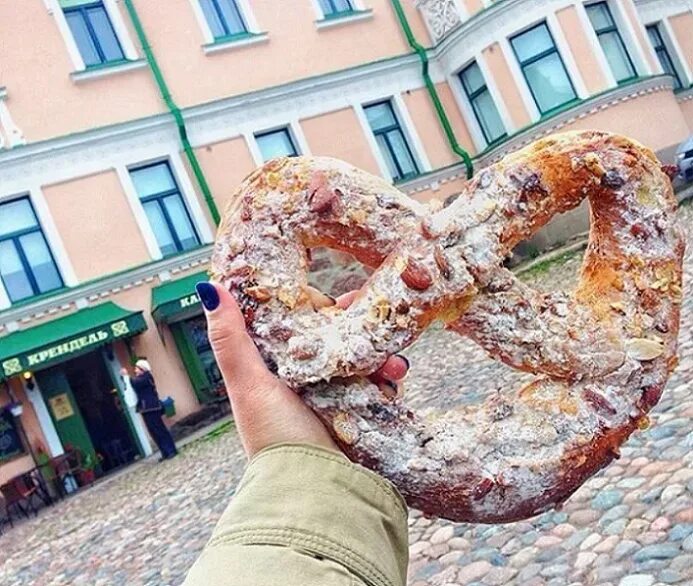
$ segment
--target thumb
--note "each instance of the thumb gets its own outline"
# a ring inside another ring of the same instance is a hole
[[[196,285],[197,292],[205,311],[208,324],[208,336],[218,364],[229,391],[245,391],[274,379],[273,375],[268,370],[257,348],[247,332],[244,318],[236,301],[229,291],[218,283],[201,282]]]

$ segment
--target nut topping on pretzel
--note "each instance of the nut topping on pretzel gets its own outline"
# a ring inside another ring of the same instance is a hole
[[[284,158],[271,161],[245,179],[221,225],[212,261],[213,275],[233,292],[245,314],[250,333],[265,358],[319,416],[347,455],[394,481],[409,503],[428,514],[459,521],[505,522],[528,517],[560,504],[589,477],[618,456],[618,448],[634,430],[647,424],[646,413],[655,405],[676,362],[683,241],[675,222],[675,205],[671,185],[652,152],[630,139],[598,132],[578,132],[544,138],[479,173],[450,206],[434,213],[382,180],[336,160],[324,158]],[[492,357],[538,377],[514,396],[494,395],[481,406],[457,410],[430,422],[409,410],[401,399],[386,396],[365,377],[410,343],[435,319],[480,344]],[[587,196],[593,223],[576,293],[541,293],[519,282],[501,263],[516,244],[534,234],[554,215],[575,207]],[[344,251],[375,270],[348,309],[313,306],[307,283],[308,249],[322,246]]]

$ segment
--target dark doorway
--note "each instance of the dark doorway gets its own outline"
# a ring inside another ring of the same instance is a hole
[[[96,452],[100,456],[102,472],[106,473],[114,469],[127,464],[134,460],[138,452],[131,434],[124,409],[111,377],[100,353],[92,352],[64,363],[63,369],[85,423]]]

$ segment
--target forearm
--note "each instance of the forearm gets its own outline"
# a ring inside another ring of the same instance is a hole
[[[408,559],[406,506],[392,485],[375,474],[348,461],[340,453],[302,444],[281,444],[262,451],[252,459],[232,501],[216,528],[210,541],[186,580],[186,586],[207,586],[211,584],[242,586],[265,586],[272,584],[311,586],[365,584],[369,586],[405,586]]]

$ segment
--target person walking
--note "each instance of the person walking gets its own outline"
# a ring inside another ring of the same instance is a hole
[[[135,364],[134,370],[135,376],[130,378],[129,382],[137,396],[137,402],[136,411],[141,413],[150,436],[154,439],[161,453],[160,461],[172,458],[178,453],[173,439],[163,420],[163,407],[158,395],[150,364],[144,359],[139,359]],[[128,369],[122,368],[121,375],[125,378],[129,378]]]

